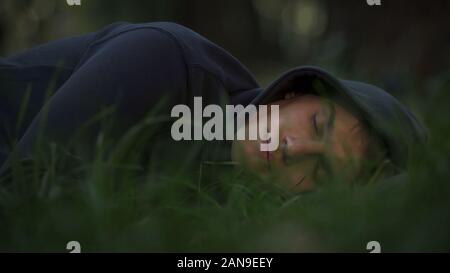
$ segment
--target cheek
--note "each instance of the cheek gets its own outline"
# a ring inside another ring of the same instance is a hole
[[[277,183],[278,183],[287,190],[299,193],[313,190],[316,186],[314,181],[310,177],[310,171],[311,167],[309,163],[305,162],[304,164],[299,164],[277,170],[277,174],[275,179]]]

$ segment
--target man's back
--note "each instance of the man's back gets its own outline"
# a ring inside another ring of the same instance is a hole
[[[44,118],[40,112],[47,94],[53,94],[48,104],[49,110],[46,125],[45,134],[55,141],[66,140],[71,137],[74,131],[105,107],[115,105],[123,124],[117,126],[125,129],[138,121],[157,104],[164,103],[161,114],[170,118],[170,109],[177,104],[191,104],[193,96],[202,96],[205,104],[219,104],[235,97],[234,103],[248,104],[261,89],[252,74],[235,58],[223,49],[188,28],[172,23],[165,22],[134,24],[119,22],[107,26],[93,33],[48,43],[0,60],[2,137],[0,148],[3,158],[8,154],[13,139],[19,139],[19,153],[23,156],[30,155],[32,146],[36,138],[38,122]],[[20,128],[16,129],[22,101],[29,89],[30,96]]]

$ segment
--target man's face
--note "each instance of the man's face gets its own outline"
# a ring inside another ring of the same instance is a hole
[[[349,180],[353,178],[358,174],[360,167],[360,162],[365,152],[367,136],[361,126],[360,121],[339,105],[315,95],[305,95],[294,97],[289,93],[284,100],[278,101],[271,104],[279,105],[279,148],[272,152],[264,152],[260,151],[261,140],[254,140],[234,141],[232,151],[233,159],[241,163],[248,169],[266,178],[272,178],[296,192],[304,192],[314,189],[319,181],[326,180],[327,175],[336,174]],[[246,124],[257,122],[257,115],[253,115]]]

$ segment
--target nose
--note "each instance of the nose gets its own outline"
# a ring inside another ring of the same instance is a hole
[[[325,153],[325,145],[323,142],[314,140],[306,140],[295,137],[289,137],[287,136],[282,139],[281,148],[283,159],[287,161],[295,159],[298,160],[313,155],[319,155]]]

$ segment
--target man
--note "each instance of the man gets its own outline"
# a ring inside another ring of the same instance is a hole
[[[405,168],[412,146],[425,141],[425,131],[410,112],[388,93],[372,85],[338,79],[321,69],[312,67],[297,67],[285,73],[266,88],[261,88],[252,75],[240,62],[224,50],[193,31],[177,24],[164,22],[136,24],[119,22],[108,26],[97,32],[48,43],[3,59],[0,64],[2,128],[3,173],[9,166],[7,158],[14,136],[18,138],[17,149],[20,158],[33,157],[33,148],[41,131],[48,142],[65,143],[94,116],[106,107],[114,106],[117,117],[113,131],[120,134],[144,119],[149,110],[156,117],[170,117],[174,105],[182,104],[192,107],[193,97],[202,97],[204,104],[258,105],[265,104],[280,104],[280,148],[273,152],[261,153],[254,150],[261,140],[225,142],[214,145],[225,147],[225,157],[218,156],[217,150],[203,147],[192,157],[198,160],[232,160],[265,177],[275,177],[296,191],[302,192],[315,188],[319,177],[325,174],[345,174],[349,181],[361,174],[365,162],[372,162],[378,167],[387,157],[397,168]],[[151,153],[158,155],[158,160],[189,155],[180,151],[168,153],[170,137],[170,120],[158,127],[159,139],[152,140]],[[96,124],[89,126],[90,137],[88,141],[93,142],[100,129]],[[27,98],[30,94],[24,115],[20,115],[21,101]],[[54,91],[49,100],[44,104],[47,90]],[[247,123],[255,122],[254,116]]]

